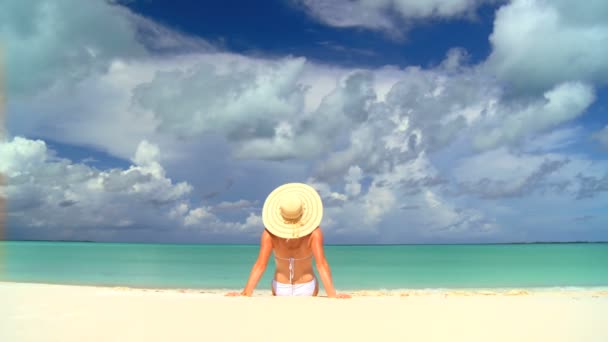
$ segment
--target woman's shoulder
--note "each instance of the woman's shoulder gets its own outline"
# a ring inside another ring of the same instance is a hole
[[[307,245],[311,248],[314,243],[314,242],[320,240],[322,241],[323,237],[321,227],[317,227],[309,236]]]
[[[313,239],[317,239],[321,238],[322,240],[323,235],[321,227],[320,226],[313,230],[313,231],[310,235],[311,240]]]

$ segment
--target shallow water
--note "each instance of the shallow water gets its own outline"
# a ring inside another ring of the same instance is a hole
[[[523,244],[501,245],[428,245],[326,246],[326,254],[332,270],[335,286],[342,290],[376,290],[463,288],[476,289],[491,288],[598,287],[608,286],[608,243],[594,243],[590,244]],[[87,285],[122,286],[152,288],[237,289],[243,287],[258,252],[258,245],[180,245],[60,242],[14,242],[2,241],[0,245],[0,281],[32,282]],[[275,264],[272,257],[268,267],[257,289],[268,289]]]

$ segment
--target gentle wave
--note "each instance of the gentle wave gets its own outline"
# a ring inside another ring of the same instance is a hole
[[[481,288],[461,289],[439,288],[413,289],[383,289],[344,291],[337,291],[340,293],[346,293],[354,297],[408,297],[429,296],[452,297],[483,296],[511,296],[550,295],[608,297],[608,287],[602,286],[600,287],[548,287],[526,288]],[[133,291],[149,293],[174,294],[199,294],[215,296],[223,296],[233,292],[239,292],[240,290],[225,288],[159,288],[116,286],[88,285],[74,285],[51,283],[27,282],[17,282],[24,284],[56,286],[69,286],[95,288],[118,291]],[[272,296],[271,290],[263,289],[255,289],[253,297],[264,296]],[[325,292],[321,290],[318,296],[325,297]]]

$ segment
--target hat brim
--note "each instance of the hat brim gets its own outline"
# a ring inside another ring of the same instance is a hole
[[[264,203],[262,217],[265,228],[273,235],[283,238],[296,238],[305,236],[309,234],[320,225],[323,214],[323,207],[320,195],[315,189],[308,185],[301,183],[287,183],[277,188],[270,193]],[[297,222],[289,222],[285,221],[280,212],[280,199],[287,194],[294,195],[300,198],[303,204],[303,214]]]

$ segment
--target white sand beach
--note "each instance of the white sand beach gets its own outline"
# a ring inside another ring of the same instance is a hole
[[[222,293],[197,290],[164,290],[33,284],[0,282],[0,341],[21,342],[62,341],[314,341],[553,341],[608,341],[608,293],[605,289],[537,290],[465,291],[461,290],[381,292],[358,292],[350,299],[272,297],[265,291],[258,292],[252,297],[225,297]]]

